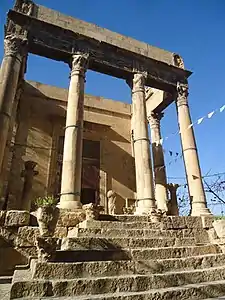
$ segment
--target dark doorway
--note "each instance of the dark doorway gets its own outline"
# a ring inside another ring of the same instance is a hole
[[[99,194],[100,172],[100,142],[98,141],[93,141],[84,139],[83,142],[83,148],[82,171],[82,181],[81,198],[81,202],[82,204],[93,203],[98,203],[99,201]]]

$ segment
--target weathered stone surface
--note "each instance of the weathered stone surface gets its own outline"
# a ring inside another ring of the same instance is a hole
[[[197,228],[201,229],[203,228],[202,224],[202,220],[201,217],[188,216],[181,218],[184,219],[184,220],[186,224],[187,228],[195,228],[195,229]]]
[[[37,263],[34,267],[33,274],[33,278],[40,279],[50,279],[48,278],[57,279],[72,279],[81,277],[82,278],[89,277],[93,277],[100,276],[98,277],[111,276],[115,276],[133,274],[135,273],[134,266],[134,262],[126,261],[97,261],[95,262],[89,262],[63,263]]]
[[[0,210],[0,226],[3,226],[5,222],[6,211]]]
[[[86,220],[79,224],[79,228],[102,228],[111,229],[109,228],[116,229],[160,229],[161,227],[161,223],[141,222],[128,222],[108,221],[102,221],[90,220]]]
[[[14,244],[16,240],[17,236],[18,228],[16,227],[0,227],[0,236],[3,237],[4,240],[9,243]]]
[[[144,275],[136,275],[113,277],[101,277],[80,279],[62,280],[58,280],[52,281],[52,291],[51,291],[51,282],[47,281],[26,281],[21,284],[14,283],[12,291],[17,297],[36,296],[39,288],[42,296],[52,292],[54,296],[60,297],[67,296],[75,296],[95,294],[126,292],[136,292],[147,291],[151,293],[150,289],[159,289],[173,287],[173,290],[176,290],[175,287],[186,284],[186,282],[194,284],[202,282],[223,280],[225,273],[225,267],[217,267],[219,268],[197,270],[184,272],[183,271],[177,272],[172,272],[161,274],[155,274],[146,276]],[[151,291],[155,293],[156,291]]]
[[[201,217],[202,221],[202,225],[204,229],[205,228],[208,229],[213,228],[213,224],[214,218],[213,216],[203,216]]]
[[[86,216],[84,211],[82,210],[73,211],[69,211],[61,209],[60,212],[58,221],[57,226],[62,227],[73,227],[77,226],[80,222],[84,221]]]
[[[79,250],[86,249],[101,250],[105,249],[136,248],[143,248],[150,247],[154,248],[159,247],[167,247],[175,245],[175,239],[167,238],[161,238],[157,239],[151,238],[123,238],[86,238],[64,238],[62,241],[62,250]],[[182,244],[182,240],[180,244]]]
[[[30,247],[35,246],[35,241],[37,236],[39,236],[39,229],[38,227],[24,226],[25,227],[20,227],[18,230],[18,235],[16,241],[16,245],[19,247]]]
[[[206,245],[204,246],[184,247],[172,248],[174,247],[162,248],[152,248],[147,249],[131,250],[131,254],[133,258],[133,259],[138,260],[161,259],[172,258],[179,258],[183,257],[200,255],[207,254],[214,254],[219,253],[221,252],[220,248],[216,245]]]
[[[17,227],[21,226],[25,226],[29,225],[30,215],[28,211],[24,211],[12,210],[11,211],[7,211],[5,221],[5,226],[9,226],[7,227],[13,226]]]
[[[42,281],[34,282],[30,281],[27,281],[23,282],[14,282],[12,285],[11,291],[10,295],[11,299],[22,298],[26,297],[30,297],[31,300],[33,296],[34,297],[39,296],[39,297],[50,296],[52,295],[52,287],[51,282],[46,281],[40,282]]]
[[[54,237],[61,238],[63,238],[67,236],[67,233],[68,231],[66,227],[56,227],[54,235]]]
[[[17,251],[23,255],[23,256],[28,258],[28,259],[32,257],[36,257],[38,256],[37,249],[34,245],[33,247],[19,247],[15,248],[16,250]]]

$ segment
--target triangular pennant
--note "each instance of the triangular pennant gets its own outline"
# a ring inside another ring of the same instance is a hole
[[[189,125],[188,128],[189,130],[192,126],[193,127],[194,124],[193,123]]]
[[[160,143],[162,146],[163,142],[163,138],[160,139]]]
[[[176,153],[176,156],[180,155],[178,154],[180,153]]]
[[[202,120],[203,122],[204,117],[203,117],[199,119],[198,119],[197,123],[198,125],[201,124]]]
[[[223,112],[224,108],[225,110],[225,105],[224,105],[220,108],[220,112]]]
[[[169,151],[170,156],[172,156],[173,152],[171,151]]]
[[[210,118],[211,118],[215,112],[216,111],[213,111],[207,115],[209,119]]]

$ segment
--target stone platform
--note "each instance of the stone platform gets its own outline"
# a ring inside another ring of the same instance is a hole
[[[163,217],[160,222],[153,223],[149,216],[119,216],[111,217],[103,215],[101,221],[87,220],[73,226],[67,225],[66,231],[58,237],[58,248],[52,261],[40,261],[35,257],[31,258],[29,265],[25,268],[16,268],[13,277],[10,299],[75,299],[79,300],[106,299],[115,300],[178,299],[206,299],[225,295],[225,255],[217,241],[212,224],[213,219],[209,217]],[[29,232],[34,232],[37,227],[31,226],[24,226],[21,230],[32,236]],[[18,240],[23,246],[25,235],[19,235]]]

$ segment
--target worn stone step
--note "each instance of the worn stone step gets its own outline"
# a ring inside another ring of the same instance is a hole
[[[86,262],[64,263],[46,263],[34,262],[32,269],[32,279],[68,279],[81,278],[94,277],[115,276],[137,274],[149,274],[180,270],[190,270],[214,267],[222,265],[225,265],[225,254],[211,254],[213,255],[193,256],[193,257],[169,259],[136,261],[106,261]]]
[[[162,247],[183,246],[189,246],[193,245],[197,244],[194,238],[130,238],[126,237],[122,238],[101,238],[83,237],[81,238],[63,238],[61,245],[61,250],[85,250],[89,249],[94,250],[115,249],[126,248],[137,248]]]
[[[203,245],[201,246],[172,247],[150,248],[139,248],[133,249],[123,248],[99,250],[65,250],[56,251],[55,262],[69,262],[84,261],[88,261],[125,260],[139,260],[160,259],[177,258],[200,255],[221,253],[221,248],[217,245]]]
[[[152,222],[150,216],[131,216],[118,216],[117,220],[115,216],[115,221],[86,220],[79,224],[79,228],[98,228],[129,229],[161,229],[159,228],[166,229],[183,229],[188,228],[203,229],[203,225],[201,217],[181,217],[175,216],[167,217],[163,217],[160,222]],[[133,221],[133,218],[134,217],[136,221]]]
[[[175,291],[174,287],[176,287],[188,284],[200,284],[211,281],[223,280],[223,284],[225,283],[224,279],[225,273],[225,266],[220,267],[191,271],[168,272],[163,274],[143,275],[133,275],[110,277],[92,278],[65,280],[56,280],[52,281],[48,280],[22,281],[13,283],[11,291],[11,299],[26,297],[49,296],[62,297],[71,296],[92,295],[99,294],[116,293],[141,292],[148,291],[152,289],[161,289],[171,287],[173,287],[173,294]],[[167,294],[164,299],[178,299],[176,298],[169,298]],[[194,299],[185,297],[179,299]],[[222,293],[224,294],[225,285]],[[157,292],[160,294],[160,291],[154,291]]]
[[[130,237],[137,238],[163,238],[161,237],[170,238],[195,238],[197,243],[204,242],[209,242],[209,238],[208,234],[206,230],[191,229],[175,230],[169,230],[137,229],[122,229],[124,230],[116,229],[107,229],[105,228],[101,229],[91,228],[93,229],[87,228],[74,228],[68,231],[68,237],[89,237],[112,238]]]

